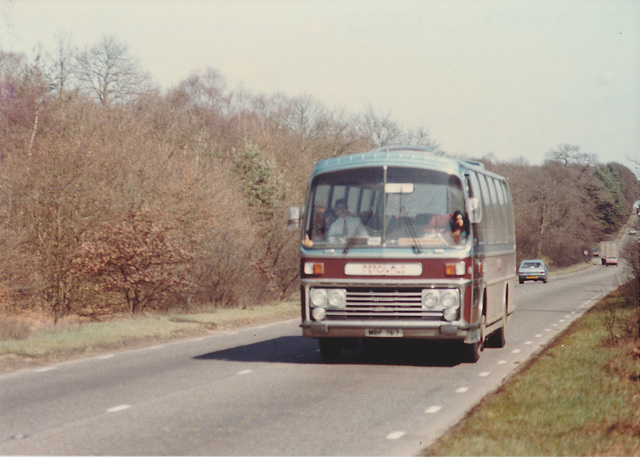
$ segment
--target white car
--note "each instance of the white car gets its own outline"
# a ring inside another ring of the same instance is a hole
[[[518,273],[519,283],[522,284],[526,281],[530,280],[535,281],[541,281],[544,283],[548,283],[548,271],[546,266],[542,260],[536,259],[526,260],[522,261],[518,269]]]

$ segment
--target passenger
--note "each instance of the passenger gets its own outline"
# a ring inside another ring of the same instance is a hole
[[[335,205],[335,209],[338,219],[329,227],[328,238],[333,241],[342,238],[354,237],[362,224],[360,219],[349,212],[346,200],[344,199],[339,199]]]
[[[468,219],[463,215],[461,211],[455,211],[452,217],[450,222],[451,230],[451,236],[453,240],[456,244],[461,244],[465,243],[469,234],[469,226]]]

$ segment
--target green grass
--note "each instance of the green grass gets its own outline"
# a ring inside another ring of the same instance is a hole
[[[604,323],[617,301],[613,295],[609,297],[573,325],[550,346],[526,366],[520,374],[504,384],[498,391],[484,399],[467,417],[424,452],[424,455],[640,455],[640,360],[632,355],[638,342],[630,331],[638,313],[631,306],[615,309],[619,321],[615,331],[623,336],[616,339],[616,344],[603,344],[611,337]]]
[[[245,309],[218,309],[210,313],[159,315],[118,319],[105,322],[97,322],[59,326],[35,332],[27,337],[18,339],[7,339],[0,342],[0,360],[13,360],[17,357],[30,359],[35,362],[66,358],[70,356],[119,349],[175,339],[206,334],[212,330],[223,330],[295,317],[299,315],[299,302],[290,301],[272,305],[257,306]]]

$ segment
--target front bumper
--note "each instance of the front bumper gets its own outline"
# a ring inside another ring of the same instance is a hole
[[[479,324],[473,325],[465,325],[459,322],[434,322],[427,325],[423,322],[396,322],[371,320],[364,322],[342,322],[338,321],[304,322],[301,325],[303,336],[317,338],[372,338],[367,334],[368,330],[375,329],[402,330],[402,338],[441,340],[449,339],[454,340],[470,340],[479,329]]]

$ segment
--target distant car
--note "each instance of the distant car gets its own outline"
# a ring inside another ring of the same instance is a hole
[[[523,284],[526,280],[541,281],[544,283],[548,283],[548,272],[547,268],[542,260],[536,259],[526,260],[522,261],[518,269],[518,273],[519,283]]]
[[[619,264],[619,262],[617,256],[606,256],[604,260],[604,265],[606,266],[613,265],[618,266]]]

